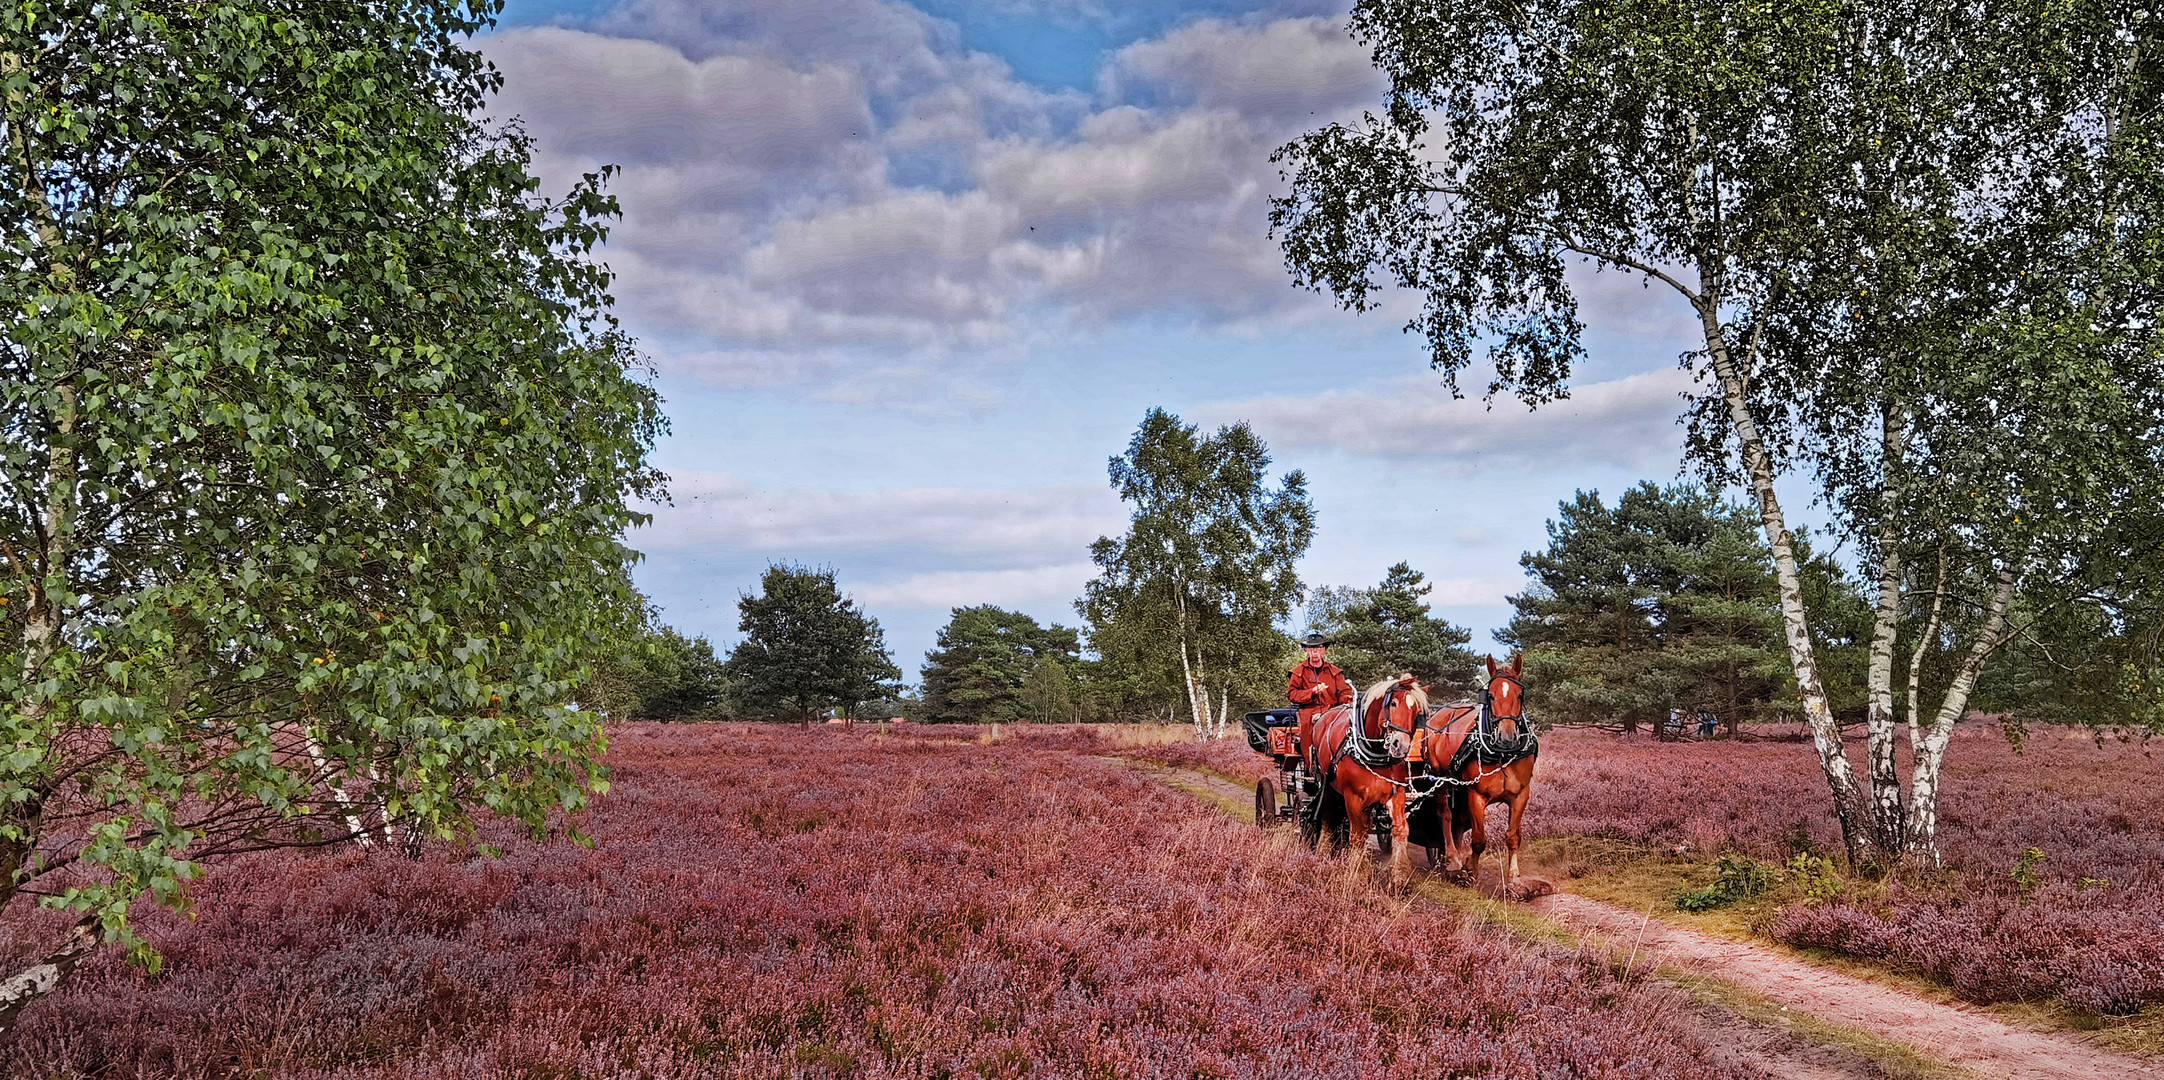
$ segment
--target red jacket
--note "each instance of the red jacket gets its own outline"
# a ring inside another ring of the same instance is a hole
[[[1352,689],[1340,669],[1326,661],[1319,668],[1303,663],[1291,670],[1287,693],[1288,701],[1304,710],[1352,703],[1353,697]]]

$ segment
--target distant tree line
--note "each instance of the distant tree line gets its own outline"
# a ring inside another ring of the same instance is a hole
[[[672,628],[655,625],[651,611],[645,628],[631,642],[597,664],[585,687],[590,705],[618,718],[674,720],[745,718],[808,720],[834,713],[847,717],[885,717],[898,707],[900,673],[891,660],[880,625],[840,592],[833,569],[778,563],[763,572],[760,594],[739,597],[739,630],[745,635],[723,660],[705,637],[687,638]]]
[[[1155,410],[1136,437],[1171,446],[1134,447],[1120,460],[1128,490],[1157,494],[1135,500],[1139,531],[1094,549],[1120,565],[1076,605],[1084,624],[1073,628],[989,604],[956,608],[922,663],[918,693],[905,693],[879,624],[840,592],[833,569],[775,564],[739,603],[742,640],[723,658],[705,637],[688,638],[653,617],[585,683],[585,702],[613,717],[643,719],[901,717],[920,722],[1192,722],[1208,734],[1240,711],[1282,706],[1283,674],[1300,659],[1296,642],[1280,628],[1291,596],[1306,597],[1305,629],[1333,639],[1331,657],[1357,686],[1398,672],[1419,676],[1439,701],[1476,692],[1470,632],[1430,613],[1426,575],[1400,561],[1374,586],[1190,588],[1182,599],[1171,583],[1277,573],[1304,546],[1295,535],[1239,538],[1239,528],[1266,528],[1266,516],[1230,514],[1207,526],[1218,549],[1248,558],[1197,559],[1195,572],[1156,550],[1179,553],[1165,506],[1184,466],[1213,454],[1242,461],[1236,470],[1191,470],[1179,498],[1253,505],[1291,496],[1265,488],[1266,450],[1250,433],[1206,437]],[[1559,505],[1545,549],[1522,556],[1529,582],[1497,640],[1526,654],[1530,701],[1541,721],[1677,733],[1664,718],[1710,716],[1731,737],[1751,723],[1795,721],[1801,708],[1785,653],[1773,562],[1751,510],[1698,485],[1639,483],[1610,503],[1587,491]],[[2157,727],[2164,634],[2164,561],[2152,573],[2122,582],[2111,606],[2095,603],[2026,611],[2005,660],[1978,688],[1975,705],[2021,722],[2098,721]],[[1841,724],[1863,723],[1873,611],[1858,582],[1800,531],[1794,539],[1824,692]],[[1239,603],[1272,613],[1259,629],[1238,625]],[[1311,511],[1278,517],[1287,534],[1312,524]],[[1943,660],[1926,661],[1917,678],[1944,678]],[[1187,627],[1188,667],[1178,665],[1181,626]]]

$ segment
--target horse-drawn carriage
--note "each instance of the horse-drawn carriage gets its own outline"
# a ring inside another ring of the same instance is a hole
[[[1377,682],[1349,704],[1318,711],[1304,727],[1295,708],[1247,713],[1242,724],[1252,750],[1270,757],[1276,770],[1257,782],[1255,797],[1256,823],[1264,829],[1292,821],[1311,847],[1328,831],[1338,848],[1371,832],[1399,874],[1409,871],[1408,844],[1427,847],[1431,865],[1472,880],[1486,846],[1485,816],[1489,802],[1505,802],[1510,811],[1504,884],[1507,891],[1517,879],[1520,826],[1538,750],[1538,737],[1524,718],[1520,660],[1501,667],[1490,658],[1487,683],[1479,699],[1430,707],[1424,689],[1409,675]]]

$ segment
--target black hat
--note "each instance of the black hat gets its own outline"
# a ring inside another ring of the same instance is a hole
[[[1310,632],[1302,642],[1303,647],[1328,647],[1335,642],[1326,638],[1321,632]]]

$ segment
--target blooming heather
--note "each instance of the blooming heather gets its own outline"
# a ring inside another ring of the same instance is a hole
[[[151,914],[144,927],[168,958],[156,977],[104,955],[61,992],[32,1007],[3,1063],[11,1075],[358,1077],[1401,1077],[1738,1077],[1675,1026],[1667,992],[1615,979],[1603,960],[1471,931],[1442,909],[1397,901],[1371,888],[1355,863],[1328,861],[1207,812],[1166,787],[1098,757],[1096,736],[968,738],[714,725],[632,725],[613,732],[613,789],[589,815],[596,850],[484,835],[509,853],[493,859],[446,845],[413,862],[392,855],[268,853],[224,866],[196,887],[196,921]]]
[[[1978,1003],[2051,997],[2092,1013],[2127,1013],[2164,1000],[2164,762],[2150,743],[2098,742],[2085,730],[2033,729],[2019,753],[1992,723],[1959,727],[1948,756],[1941,801],[1941,846],[1951,869],[1944,877],[1855,891],[1830,903],[1793,905],[1774,925],[1777,938],[1841,952],[1933,977]],[[1745,741],[1671,742],[1570,728],[1546,733],[1524,829],[1529,837],[1596,836],[1661,850],[1686,846],[1700,857],[1730,850],[1777,862],[1805,849],[1839,851],[1839,835],[1824,782],[1802,729],[1762,728],[1765,737]],[[1121,751],[1169,765],[1208,770],[1252,782],[1268,765],[1239,739],[1205,744],[1188,741]],[[2010,871],[2030,847],[2045,854],[2026,889]]]

